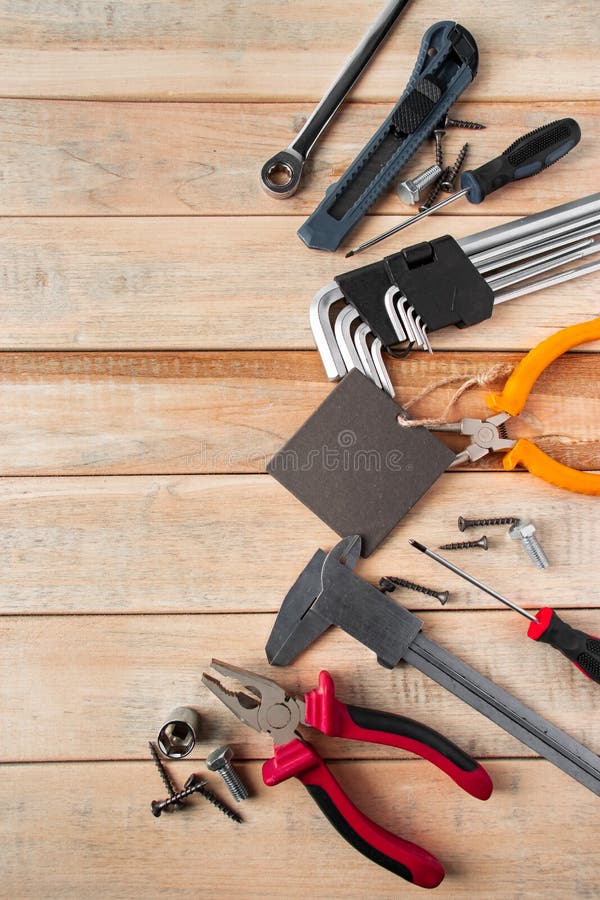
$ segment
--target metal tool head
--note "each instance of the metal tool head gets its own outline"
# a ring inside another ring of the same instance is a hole
[[[322,569],[328,555],[319,548],[285,596],[265,648],[267,659],[271,665],[285,666],[289,664],[332,624],[316,613],[313,608],[316,600],[322,589]],[[360,554],[360,539],[358,545],[354,544],[347,550],[346,565],[354,566]]]
[[[320,613],[315,607],[317,599],[321,595],[323,587],[322,573],[325,565],[331,556],[337,566],[342,563],[351,568],[355,566],[360,555],[361,541],[358,536],[352,536],[338,543],[329,555],[319,548],[286,595],[284,599],[265,648],[268,661],[272,665],[283,666],[291,664],[297,657],[334,623]]]
[[[312,299],[309,312],[310,326],[328,378],[332,381],[338,380],[345,375],[347,370],[335,337],[330,317],[331,307],[337,302],[344,299],[343,294],[334,280],[323,287]]]
[[[286,199],[295,193],[299,184],[305,160],[302,155],[291,146],[274,155],[262,166],[260,178],[262,187],[270,196],[282,199]]]
[[[359,535],[351,535],[338,543],[328,554],[318,551],[284,600],[266,648],[267,656],[272,665],[288,665],[331,625],[336,625],[376,653],[379,663],[389,668],[396,666],[421,629],[423,621],[398,605],[375,587],[354,574],[352,570],[360,555],[361,539]],[[315,595],[317,562],[322,561],[319,592]]]
[[[461,433],[472,437],[472,443],[466,448],[470,461],[475,461],[490,452],[495,452],[506,449],[512,449],[515,445],[516,441],[508,439],[504,427],[505,423],[511,418],[510,413],[501,412],[484,420],[466,418],[462,420]]]
[[[219,680],[209,673],[203,673],[202,682],[237,718],[256,731],[269,733],[276,744],[284,744],[293,739],[297,727],[305,721],[305,712],[304,701],[289,696],[276,682],[245,669],[215,659],[211,660],[211,668],[228,678],[232,679],[242,685],[243,690],[231,690],[223,686]]]
[[[515,446],[516,441],[508,438],[504,426],[507,421],[512,417],[509,413],[501,412],[484,420],[475,418],[464,418],[458,422],[431,426],[430,430],[441,432],[452,432],[471,437],[472,441],[464,450],[457,454],[450,468],[464,462],[474,462],[486,456],[488,453],[511,449]]]

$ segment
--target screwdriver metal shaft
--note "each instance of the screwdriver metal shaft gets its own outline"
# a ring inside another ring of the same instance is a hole
[[[574,628],[559,617],[555,610],[549,607],[543,607],[534,616],[514,603],[415,540],[408,542],[417,549],[520,614],[531,621],[526,635],[532,640],[550,645],[568,659],[588,678],[600,685],[600,639],[583,631]]]
[[[443,208],[468,193],[468,188],[455,193],[431,207],[425,210],[383,233],[363,243],[346,253],[345,257],[348,258],[378,243],[417,222],[425,218],[434,212]]]
[[[349,251],[345,257],[350,257],[396,233],[466,195],[471,203],[479,204],[490,194],[507,184],[535,175],[547,168],[564,156],[580,141],[581,133],[576,120],[565,118],[548,124],[532,131],[518,139],[497,157],[473,170],[464,171],[461,177],[461,190],[446,199]]]
[[[480,589],[514,610],[526,618],[533,622],[537,622],[536,617],[519,606],[512,601],[497,592],[446,559],[417,541],[410,539],[409,543],[423,553]]]

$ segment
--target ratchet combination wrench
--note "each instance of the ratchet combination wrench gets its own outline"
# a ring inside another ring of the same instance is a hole
[[[261,171],[261,182],[264,189],[269,195],[282,199],[292,196],[297,191],[305,161],[317,141],[387,36],[407,4],[410,0],[393,0],[385,8],[378,17],[292,143],[284,150],[277,153],[264,164]]]

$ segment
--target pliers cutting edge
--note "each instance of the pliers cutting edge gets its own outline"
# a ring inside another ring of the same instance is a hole
[[[600,475],[576,470],[556,461],[527,439],[509,440],[504,430],[504,424],[523,410],[533,386],[542,372],[555,360],[565,352],[583,343],[600,339],[600,317],[583,323],[563,329],[542,342],[530,351],[516,367],[507,381],[501,394],[489,394],[486,400],[488,407],[498,414],[484,420],[466,418],[458,422],[430,427],[432,431],[458,432],[470,436],[473,440],[466,449],[457,455],[450,468],[466,461],[476,461],[490,452],[508,449],[502,461],[504,469],[513,470],[520,464],[533,474],[554,485],[574,492],[591,495],[600,495]]]
[[[234,679],[243,686],[243,690],[229,690],[210,674],[204,673],[201,680],[240,720],[255,730],[270,733],[274,743],[274,756],[263,764],[262,773],[265,784],[272,786],[293,777],[297,777],[338,832],[356,849],[381,866],[417,885],[430,888],[437,886],[444,877],[444,869],[438,860],[422,848],[384,829],[371,820],[350,801],[316,750],[297,733],[299,725],[311,726],[330,736],[383,744],[405,749],[430,761],[447,774],[463,789],[478,799],[486,800],[492,792],[492,782],[486,770],[458,747],[435,731],[411,719],[384,712],[347,705],[336,699],[333,679],[327,671],[319,672],[319,687],[299,697],[292,696],[274,681],[241,668],[213,659],[211,667],[223,676]]]

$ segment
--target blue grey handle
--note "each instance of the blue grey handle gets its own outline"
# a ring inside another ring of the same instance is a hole
[[[468,190],[467,199],[474,204],[480,204],[487,195],[507,184],[536,174],[556,162],[576,146],[582,135],[578,124],[573,118],[565,118],[550,123],[534,130],[518,139],[499,156],[476,169],[464,172],[461,176],[461,188]]]
[[[425,139],[431,134],[450,108],[475,77],[478,63],[478,50],[472,35],[456,22],[444,21],[431,26],[424,35],[414,69],[404,92],[384,122],[353,162],[339,181],[330,186],[324,199],[298,231],[299,237],[311,248],[334,251],[408,162]]]

